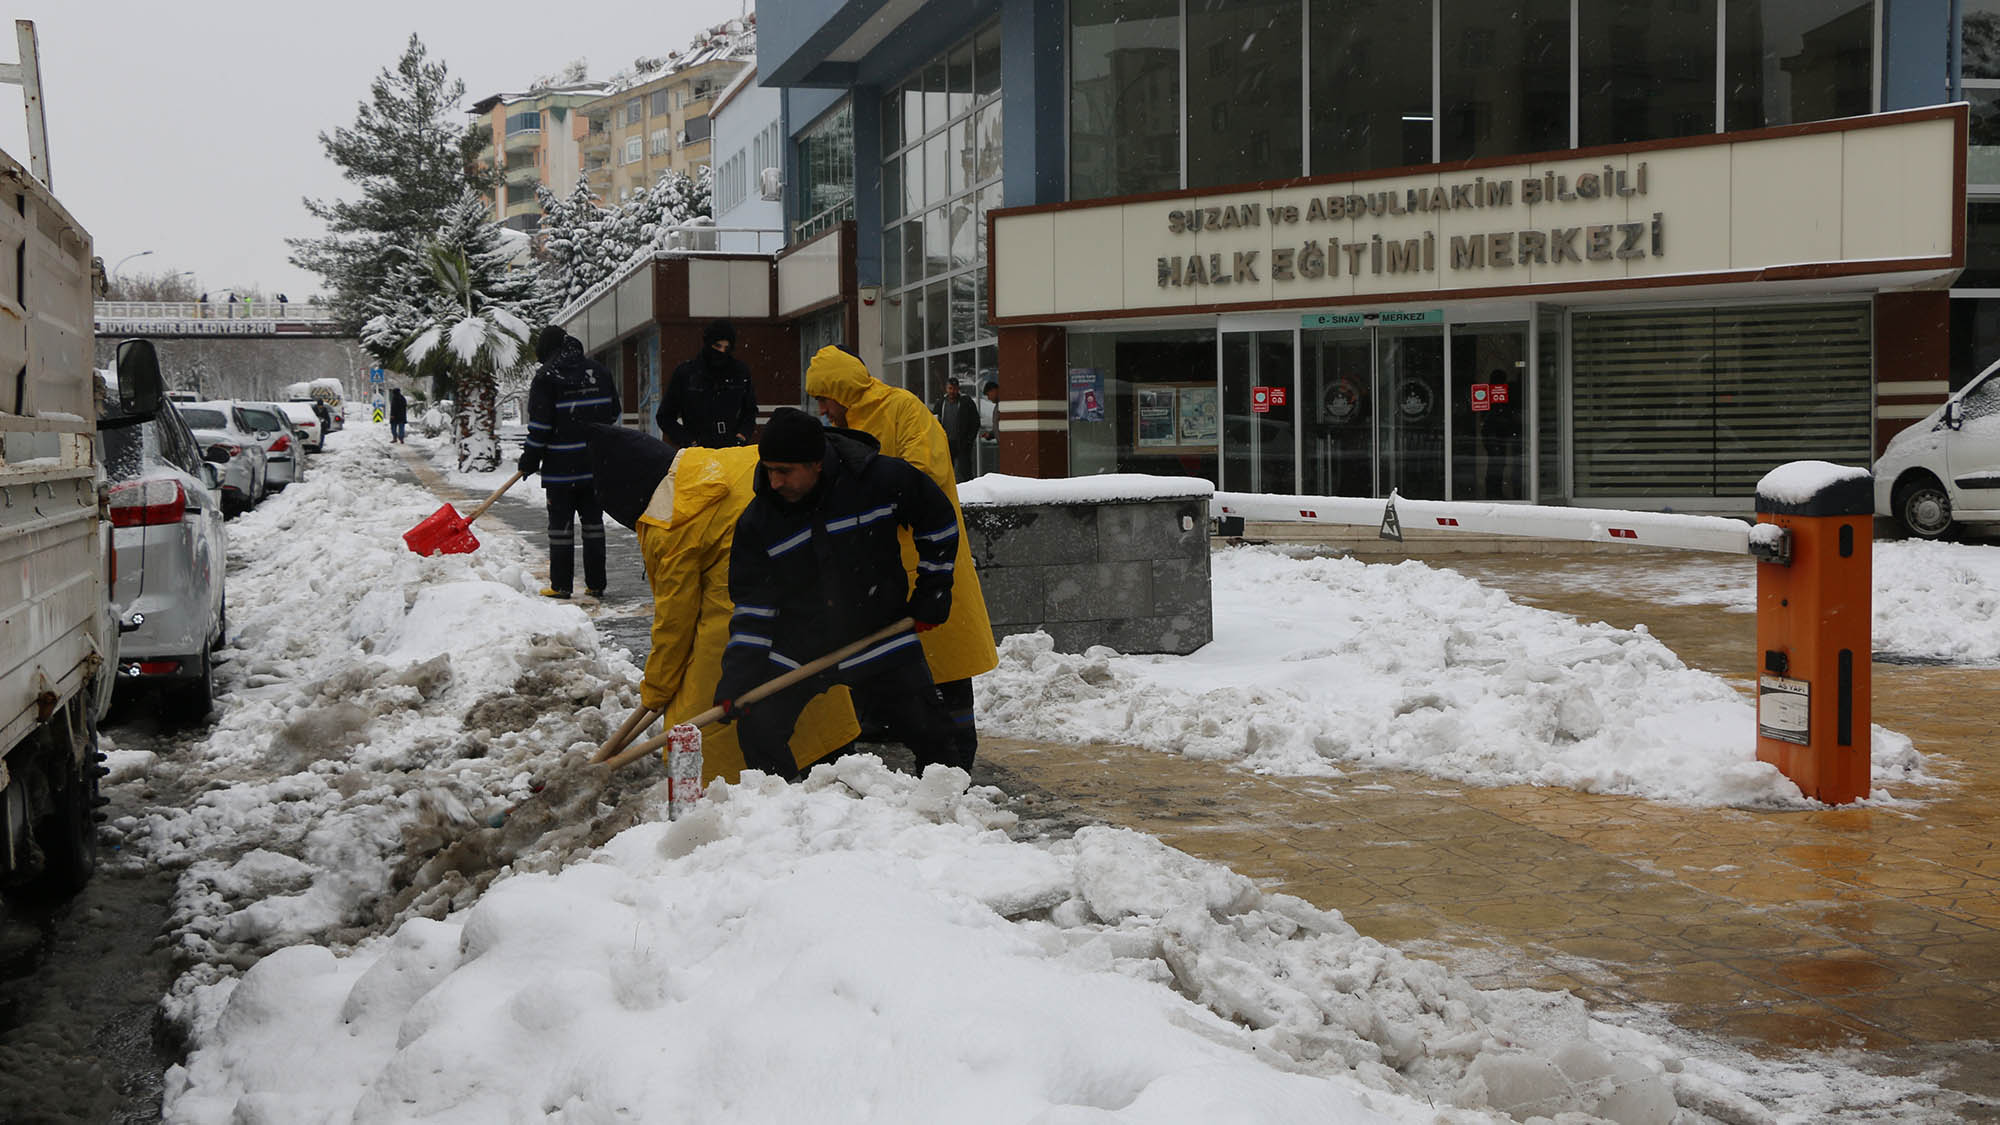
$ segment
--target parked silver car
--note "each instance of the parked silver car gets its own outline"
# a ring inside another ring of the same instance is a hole
[[[306,454],[302,439],[281,407],[266,402],[240,402],[237,407],[243,422],[249,426],[252,434],[264,447],[267,461],[267,489],[278,493],[290,484],[304,479],[306,471]]]
[[[207,458],[219,449],[227,457],[222,461],[221,486],[226,515],[232,515],[247,511],[263,500],[267,492],[267,460],[263,444],[253,434],[234,402],[214,400],[177,407]]]
[[[212,653],[222,645],[226,632],[226,545],[219,465],[204,461],[202,449],[171,400],[150,420],[121,426],[115,413],[105,416],[102,428],[114,557],[112,600],[117,607],[121,637],[118,654],[120,687],[157,686],[178,718],[197,722],[209,712],[213,700]]]

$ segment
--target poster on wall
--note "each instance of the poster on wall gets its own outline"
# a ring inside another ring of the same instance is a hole
[[[1104,395],[1102,370],[1094,368],[1072,368],[1069,372],[1069,400],[1071,421],[1104,422]]]
[[[1219,437],[1219,404],[1217,388],[1209,385],[1181,387],[1178,393],[1178,426],[1179,444],[1187,446],[1215,446]]]
[[[1142,388],[1136,391],[1136,445],[1143,448],[1169,447],[1180,443],[1176,435],[1176,388],[1170,387]]]

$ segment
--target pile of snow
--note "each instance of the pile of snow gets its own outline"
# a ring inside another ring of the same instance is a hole
[[[983,728],[1017,737],[1070,742],[1117,742],[1288,775],[1337,776],[1343,767],[1407,769],[1473,785],[1551,785],[1699,806],[1805,807],[1811,804],[1791,781],[1755,757],[1755,708],[1736,688],[1713,674],[1690,668],[1642,627],[1624,630],[1514,603],[1502,592],[1415,561],[1383,566],[1345,558],[1294,558],[1281,551],[1239,547],[1213,556],[1215,641],[1189,657],[1127,657],[1098,646],[1080,655],[1055,652],[1046,633],[1015,635],[1003,641],[999,669],[974,681]],[[1891,798],[1884,785],[1934,783],[1907,737],[1875,727],[1872,748],[1876,801]]]
[[[2000,546],[1906,540],[1875,542],[1873,550],[1872,647],[1879,658],[1974,665],[2000,665]],[[1651,561],[1639,572],[1619,565],[1614,557],[1588,563],[1568,562],[1542,578],[1559,577],[1565,589],[1596,592],[1672,605],[1715,605],[1730,613],[1756,612],[1756,564],[1753,560],[1690,555],[1670,562]]]
[[[1596,1020],[1568,993],[1477,990],[1444,969],[1360,936],[1338,916],[1123,829],[1089,828],[1064,841],[1010,841],[1011,815],[960,771],[935,767],[919,781],[863,755],[822,767],[795,787],[751,772],[740,786],[718,786],[690,818],[629,829],[583,864],[499,882],[472,908],[435,921],[418,918],[345,954],[299,945],[205,990],[191,1058],[167,1076],[169,1122],[350,1120],[828,1122],[945,1121],[969,1123],[1466,1122],[1578,1115],[1636,1125],[1667,1125],[1688,1109],[1737,1122],[1820,1119],[1837,1108],[1887,1109],[1928,1086],[1799,1063],[1756,1074]]]
[[[439,506],[436,496],[395,480],[386,427],[363,427],[334,434],[307,477],[230,524],[229,644],[218,666],[218,713],[206,739],[158,760],[115,759],[111,782],[145,771],[165,789],[200,792],[186,808],[157,808],[106,826],[125,861],[180,868],[169,936],[189,966],[175,996],[271,950],[300,941],[353,940],[413,915],[437,916],[468,904],[507,865],[550,868],[651,813],[657,773],[634,768],[616,784],[647,790],[606,799],[588,785],[560,785],[497,830],[486,822],[525,797],[536,778],[581,776],[568,763],[596,744],[636,701],[637,668],[622,653],[600,651],[596,631],[581,609],[537,598],[531,559],[541,551],[496,524],[479,524],[483,546],[474,554],[419,559],[400,536]]]
[[[1150,474],[1107,474],[1061,479],[1028,478],[992,473],[958,485],[959,501],[965,505],[1098,503],[1213,496],[1214,485],[1204,478],[1165,476]]]

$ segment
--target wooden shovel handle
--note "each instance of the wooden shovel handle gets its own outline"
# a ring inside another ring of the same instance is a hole
[[[602,744],[592,759],[593,763],[601,762],[624,748],[630,740],[660,714],[659,710],[641,706],[633,711],[615,733]]]
[[[523,478],[523,473],[516,471],[511,477],[466,516],[464,522],[469,524],[475,520],[496,502],[502,495]]]
[[[860,652],[913,626],[914,619],[905,617],[878,631],[744,692],[734,701],[739,709],[813,676]],[[609,770],[616,770],[633,761],[658,751],[669,742],[670,732],[636,744],[603,763]],[[723,717],[723,708],[717,705],[684,722],[700,728],[710,725]]]

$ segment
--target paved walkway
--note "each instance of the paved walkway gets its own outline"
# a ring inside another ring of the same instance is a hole
[[[1904,807],[1788,812],[1684,808],[1547,787],[1467,788],[1407,773],[1357,771],[1342,779],[1273,778],[1132,747],[1036,744],[986,737],[976,781],[1000,785],[1055,828],[1093,820],[1129,826],[1343,915],[1362,932],[1416,954],[1437,957],[1482,986],[1568,988],[1604,1013],[1646,1011],[1763,1053],[1851,1046],[1875,1053],[1874,1064],[1902,1072],[1948,1067],[1944,1083],[1976,1099],[1960,1112],[1966,1120],[2000,1120],[2000,776],[2000,671],[1875,663],[1874,722],[1910,736],[1952,785],[1933,792],[1903,789]],[[1754,616],[1705,606],[1662,606],[1650,597],[1696,565],[1748,581],[1750,562],[1667,552],[1484,555],[1437,561],[1530,603],[1623,627],[1643,623],[1689,663],[1749,686],[1755,669]],[[651,612],[634,539],[612,527],[610,596],[593,611],[601,630],[643,658]],[[539,540],[540,506],[505,499],[493,509],[510,527]],[[413,473],[450,500],[460,497],[411,453]]]

